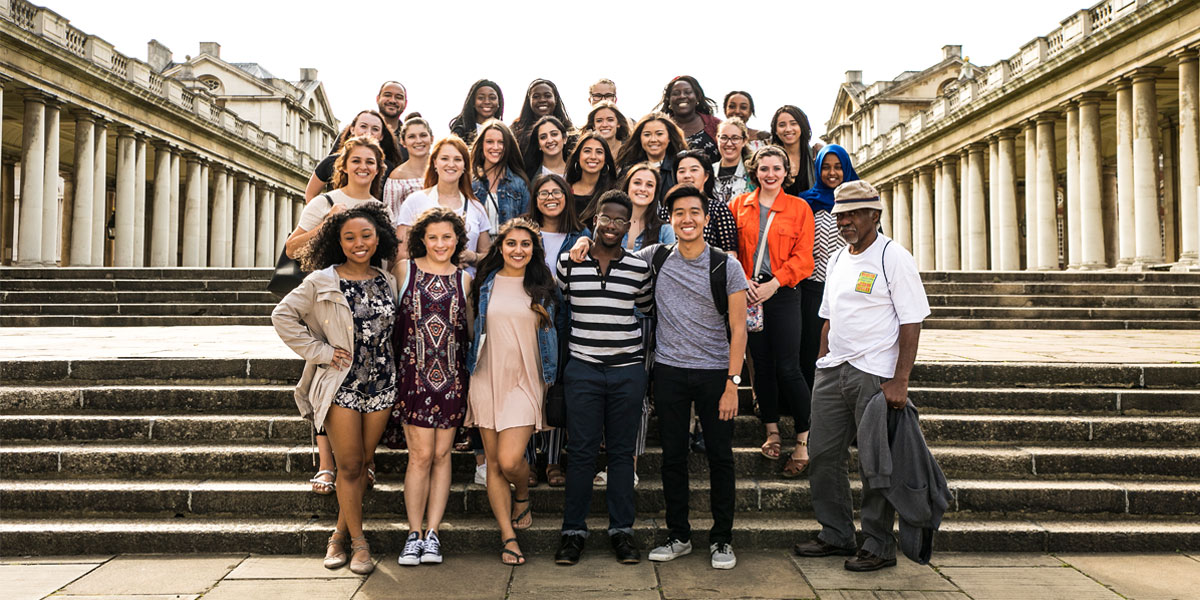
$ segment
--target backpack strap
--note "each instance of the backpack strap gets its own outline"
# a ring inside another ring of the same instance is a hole
[[[656,290],[658,275],[669,256],[675,249],[677,244],[660,244],[656,247],[651,259],[651,264],[652,290]]]
[[[881,251],[881,261],[882,273],[885,283],[885,285],[889,285],[888,279],[886,271],[886,251],[892,240],[888,239],[885,243],[885,245]]]
[[[330,210],[332,208],[334,204],[331,198],[328,193],[323,193],[321,196],[328,202]]]
[[[719,315],[727,318],[728,312],[727,275],[727,256],[725,252],[709,244],[710,266],[709,280],[711,292],[715,307]]]

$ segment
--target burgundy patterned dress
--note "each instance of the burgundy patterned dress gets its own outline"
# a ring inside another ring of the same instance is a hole
[[[467,404],[466,385],[469,379],[465,366],[467,339],[467,309],[462,271],[449,275],[426,274],[410,261],[408,281],[400,296],[400,315],[395,332],[394,341],[400,376],[396,402],[392,414],[392,430],[385,440],[389,446],[396,447],[403,444],[397,437],[403,435],[402,425],[447,429],[462,426]]]

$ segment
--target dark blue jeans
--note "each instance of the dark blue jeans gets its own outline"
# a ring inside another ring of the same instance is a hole
[[[586,519],[591,503],[595,463],[603,439],[608,457],[607,501],[609,513],[609,535],[619,531],[631,534],[635,518],[633,454],[647,381],[642,363],[619,367],[608,367],[571,358],[564,370],[569,462],[567,466],[563,534],[587,535]]]

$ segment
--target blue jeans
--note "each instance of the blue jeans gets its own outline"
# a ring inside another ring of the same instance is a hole
[[[632,533],[635,517],[633,456],[647,379],[643,364],[615,367],[610,367],[571,358],[564,370],[569,461],[567,466],[563,534],[587,535],[586,519],[591,503],[595,463],[603,439],[608,457],[607,501],[609,513],[609,535],[619,532]]]

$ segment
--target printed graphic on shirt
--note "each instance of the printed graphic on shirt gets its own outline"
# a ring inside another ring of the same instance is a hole
[[[876,274],[865,271],[861,271],[854,291],[867,294],[872,294],[873,285],[877,276]]]

